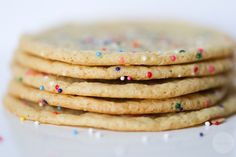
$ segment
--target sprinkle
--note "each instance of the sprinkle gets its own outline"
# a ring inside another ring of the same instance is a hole
[[[177,102],[175,105],[175,109],[179,111],[182,111],[183,109],[181,103]]]
[[[61,113],[58,113],[60,112],[55,111],[51,112],[56,115]]]
[[[148,142],[148,137],[146,136],[142,136],[141,141],[142,139],[142,143],[147,144]]]
[[[96,139],[100,139],[102,136],[103,135],[99,132],[95,132],[95,137]]]
[[[0,142],[3,142],[4,139],[1,135],[0,138]]]
[[[176,61],[176,57],[177,56],[174,55],[170,56],[171,61]]]
[[[166,132],[163,136],[164,140],[167,141],[168,141],[169,137],[169,134],[167,133]]]
[[[178,77],[182,77],[182,75],[180,74],[178,74]]]
[[[122,49],[120,49],[119,52],[124,52],[124,50]]]
[[[36,126],[40,125],[40,122],[39,121],[35,121],[34,123]]]
[[[185,53],[187,51],[183,50],[179,50],[179,53]]]
[[[132,80],[132,77],[131,76],[127,76],[127,80],[130,80],[128,81]]]
[[[212,65],[211,64],[208,68],[208,72],[212,74],[213,73],[215,72],[215,67]]]
[[[102,48],[103,51],[107,51],[107,48]]]
[[[50,83],[50,86],[54,86],[55,82],[54,81],[50,81],[49,85]]]
[[[76,129],[72,129],[73,136],[74,135],[78,135],[78,130]]]
[[[152,71],[151,73],[150,71],[146,73],[146,75],[148,78],[152,78],[152,74],[153,76]]]
[[[63,91],[60,87],[57,91],[58,93],[62,93]]]
[[[57,110],[60,111],[61,111],[61,106],[57,106]]]
[[[124,57],[120,57],[119,59],[119,63],[122,64],[126,63],[125,62],[125,61]]]
[[[142,61],[147,61],[147,56],[142,56]]]
[[[209,107],[209,106],[211,102],[210,100],[206,100],[204,103],[204,107],[207,107],[205,108]]]
[[[205,136],[204,135],[204,133],[200,132],[199,135],[201,137]]]
[[[21,122],[25,121],[25,117],[20,117],[20,121],[23,121]]]
[[[199,67],[198,66],[194,66],[193,70],[194,74],[198,73],[199,69]]]
[[[137,40],[133,40],[132,43],[133,48],[139,48],[141,45],[139,41]]]
[[[42,107],[48,104],[48,102],[44,99],[43,99],[39,101],[39,106]]]
[[[208,121],[207,121],[203,124],[207,127],[208,127],[212,124]]]
[[[224,122],[225,120],[225,118],[219,118],[214,120],[213,121],[212,119],[211,124],[216,125],[218,125]]]
[[[89,128],[88,130],[88,134],[91,135],[95,134],[94,133],[94,129],[93,128]]]
[[[45,89],[43,85],[42,84],[39,88],[39,90],[43,91]]]
[[[97,57],[102,57],[102,53],[99,51],[97,51],[96,54]]]
[[[223,108],[224,108],[223,104],[219,104],[218,107]]]
[[[126,80],[125,79],[125,76],[121,76],[120,79],[122,81]]]
[[[199,51],[197,52],[203,53],[205,51],[203,50],[205,49],[201,48],[196,49]]]
[[[56,85],[55,88],[57,90],[61,87],[58,85]]]
[[[23,80],[22,76],[21,78],[20,76],[17,80],[20,82],[24,81]]]
[[[115,69],[116,71],[120,71],[122,69],[120,67],[116,67]]]

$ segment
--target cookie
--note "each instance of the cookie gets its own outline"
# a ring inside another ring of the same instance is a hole
[[[226,88],[221,88],[203,92],[196,93],[176,98],[172,98],[163,100],[150,100],[146,99],[142,100],[132,99],[117,99],[97,98],[77,96],[66,95],[58,94],[54,94],[41,90],[26,86],[21,83],[17,81],[12,81],[9,86],[8,90],[9,94],[19,98],[31,101],[40,105],[49,105],[56,106],[78,110],[100,113],[111,114],[146,114],[161,113],[186,111],[191,110],[196,110],[208,107],[213,106],[225,96],[227,92]]]
[[[57,61],[47,60],[20,52],[15,55],[15,61],[21,65],[43,72],[58,75],[66,76],[75,78],[86,79],[115,79],[140,80],[160,79],[169,78],[191,77],[200,76],[204,76],[213,75],[228,71],[232,69],[233,63],[231,59],[227,58],[210,61],[202,62],[191,64],[174,65],[164,66],[121,66],[99,67],[93,67],[74,65]]]
[[[10,111],[23,119],[38,121],[41,123],[45,123],[59,125],[79,126],[100,128],[104,129],[122,131],[155,131],[170,130],[184,128],[198,125],[203,123],[209,120],[221,117],[225,117],[230,115],[236,112],[236,97],[235,93],[229,97],[221,102],[220,105],[215,106],[203,109],[197,111],[168,114],[143,115],[137,116],[124,116],[100,114],[67,109],[62,108],[60,112],[55,108],[48,106],[41,107],[34,103],[23,100],[18,99],[11,96],[5,96],[4,101],[5,107]]]
[[[168,80],[160,80],[138,81],[134,81],[124,82],[112,80],[82,80],[44,74],[36,71],[18,66],[12,66],[14,76],[20,80],[25,84],[38,88],[43,85],[45,91],[56,93],[73,95],[88,96],[100,97],[115,98],[128,98],[151,99],[162,99],[175,97],[184,95],[196,92],[214,88],[227,85],[231,80],[229,74],[224,74],[212,76],[196,78],[188,78]]]
[[[235,47],[235,43],[227,36],[220,32],[206,28],[183,23],[171,22],[123,22],[121,23],[103,23],[81,24],[67,24],[41,32],[42,33],[24,35],[21,39],[19,48],[28,53],[49,59],[66,62],[71,64],[103,66],[108,65],[165,65],[185,63],[196,62],[200,61],[231,56]]]

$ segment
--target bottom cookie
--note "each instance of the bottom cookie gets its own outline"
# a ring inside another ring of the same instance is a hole
[[[201,124],[211,119],[228,116],[236,112],[236,94],[233,94],[227,98],[219,105],[207,108],[197,111],[168,114],[145,115],[141,116],[120,116],[101,114],[79,111],[68,109],[64,109],[59,110],[55,107],[47,106],[41,107],[34,103],[19,99],[13,97],[8,95],[4,99],[4,103],[7,109],[18,116],[29,120],[38,121],[42,123],[47,123],[51,124],[60,125],[78,126],[99,128],[111,130],[124,131],[155,131],[170,130],[184,128],[193,126]]]

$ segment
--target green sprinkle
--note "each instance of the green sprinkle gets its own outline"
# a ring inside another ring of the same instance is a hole
[[[202,53],[198,52],[197,51],[196,58],[198,60],[202,59]]]
[[[179,111],[182,111],[183,109],[181,103],[177,102],[175,105],[175,109]]]
[[[17,80],[21,82],[23,81],[23,78],[21,77],[20,76]]]
[[[183,50],[179,50],[179,53],[185,53],[187,51]]]

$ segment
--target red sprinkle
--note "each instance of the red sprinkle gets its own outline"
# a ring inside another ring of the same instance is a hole
[[[199,71],[199,67],[198,66],[194,66],[194,70],[193,68],[194,73],[197,73]]]
[[[211,103],[210,100],[206,100],[204,103],[205,108],[206,107],[209,107],[210,103]]]
[[[4,137],[0,136],[0,142],[3,142],[3,138]]]
[[[177,56],[174,55],[170,56],[171,61],[176,61],[176,57]]]
[[[208,68],[209,73],[214,73],[215,71],[215,67],[212,65],[211,64]]]
[[[61,114],[59,112],[53,111],[52,113],[58,115],[56,114]]]
[[[61,87],[58,85],[56,85],[55,88],[57,90]]]
[[[152,75],[152,71],[151,73],[150,71],[146,73],[146,76],[149,78],[151,78],[153,74]]]

